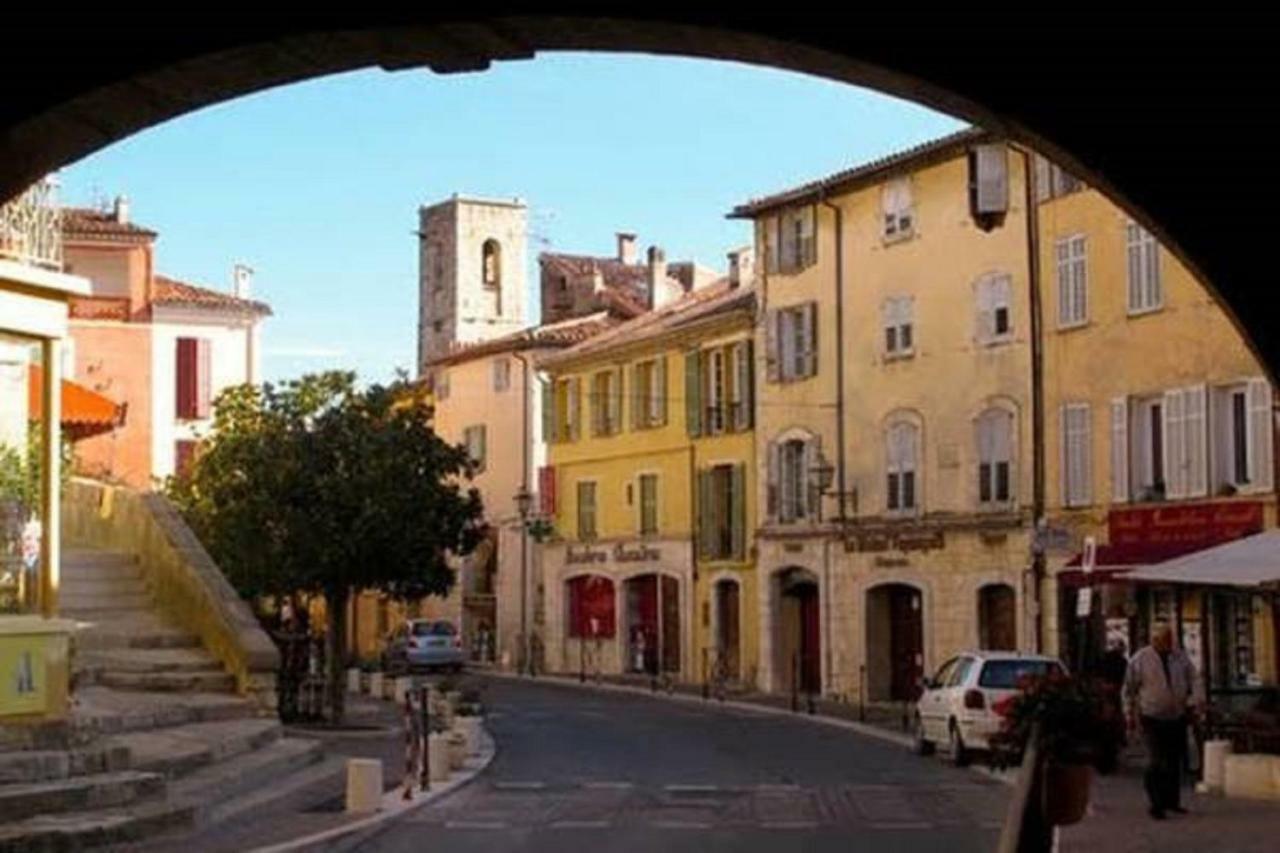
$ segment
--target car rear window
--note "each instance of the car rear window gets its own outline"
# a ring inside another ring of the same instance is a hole
[[[438,622],[419,622],[414,624],[413,629],[414,636],[453,636],[456,632],[455,626],[448,622],[440,621]]]
[[[1003,689],[1013,689],[1018,687],[1018,683],[1024,676],[1041,677],[1051,673],[1060,673],[1061,669],[1057,663],[1049,661],[1011,659],[1011,660],[988,661],[984,665],[978,683],[980,687]]]

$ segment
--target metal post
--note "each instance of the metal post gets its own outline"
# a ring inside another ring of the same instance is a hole
[[[580,668],[579,679],[580,683],[585,683],[586,679],[585,653],[586,641],[586,637],[579,636],[580,658]]]
[[[798,696],[799,686],[799,653],[793,653],[792,662],[791,708],[792,712],[798,712],[799,708]]]
[[[710,697],[710,690],[708,666],[708,648],[704,647],[702,650],[702,697],[706,702]]]
[[[859,669],[859,720],[865,723],[866,715],[866,667],[863,663]]]

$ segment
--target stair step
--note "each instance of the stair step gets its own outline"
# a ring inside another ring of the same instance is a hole
[[[234,675],[218,669],[189,672],[132,672],[107,669],[96,674],[95,683],[112,688],[153,692],[198,692],[213,693],[234,691],[236,683]]]
[[[60,579],[60,599],[64,601],[69,598],[78,598],[102,595],[114,595],[147,594],[146,582],[140,577],[110,575],[106,576],[74,575]]]
[[[128,844],[170,829],[189,827],[194,823],[195,807],[189,804],[177,804],[158,798],[124,807],[72,813],[41,815],[0,827],[0,850],[15,853],[46,853],[50,851],[79,850],[87,847]]]
[[[61,562],[61,576],[66,577],[105,576],[109,575],[120,576],[141,576],[140,562],[135,555],[121,552],[72,550],[63,552]]]
[[[78,665],[85,669],[109,670],[119,672],[153,673],[164,672],[194,672],[216,670],[219,665],[213,657],[201,649],[144,649],[85,651],[79,655]]]
[[[144,592],[132,593],[69,593],[64,591],[59,598],[59,605],[62,612],[69,615],[98,613],[104,611],[133,611],[150,612],[152,603],[149,595]]]
[[[171,693],[124,690],[102,686],[77,688],[74,720],[80,727],[103,734],[119,734],[205,722],[237,720],[258,717],[258,709],[248,700],[224,693]]]
[[[126,805],[144,797],[160,794],[165,790],[165,778],[162,774],[127,770],[113,773],[98,774],[27,784],[0,786],[0,823],[34,815],[108,808]]]
[[[319,762],[324,755],[321,741],[301,738],[284,738],[264,747],[209,766],[171,783],[169,788],[171,801],[179,803],[189,803],[197,809],[197,821],[202,822],[214,816],[217,807],[230,800],[280,782],[290,775]],[[224,818],[225,814],[216,817]]]
[[[137,769],[161,773],[171,778],[184,776],[213,764],[222,762],[272,746],[282,738],[282,726],[274,718],[248,718],[239,720],[198,723],[130,733],[111,738],[112,745],[127,747],[132,758],[131,766]]]
[[[172,626],[153,613],[126,616],[122,614],[107,614],[101,617],[83,619],[77,638],[78,648],[109,649],[136,648],[194,648],[200,645],[199,639],[194,634]]]
[[[34,783],[92,774],[108,773],[128,769],[130,765],[130,755],[126,747],[105,745],[66,750],[62,749],[22,750],[0,753],[0,785]]]

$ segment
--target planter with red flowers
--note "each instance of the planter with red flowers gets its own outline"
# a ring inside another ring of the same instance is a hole
[[[1020,685],[1020,691],[996,703],[993,708],[1003,719],[1001,731],[991,739],[993,764],[1000,768],[1020,763],[1030,743],[1034,740],[1040,765],[1043,814],[1052,825],[1066,825],[1080,821],[1087,807],[1094,763],[1107,747],[1106,740],[1112,727],[1113,705],[1096,681],[1055,672],[1042,677],[1029,678]]]

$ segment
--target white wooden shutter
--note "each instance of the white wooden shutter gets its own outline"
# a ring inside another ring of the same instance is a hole
[[[977,282],[976,302],[977,306],[976,327],[976,338],[981,343],[990,342],[995,336],[995,316],[996,298],[995,280],[989,276],[985,276]]]
[[[813,376],[817,374],[818,355],[817,348],[817,302],[810,302],[805,305],[802,314],[804,351],[803,358],[803,368],[801,372],[802,376]]]
[[[1072,252],[1071,275],[1074,321],[1082,323],[1088,320],[1087,268],[1087,255],[1086,242],[1083,235],[1072,239]]]
[[[1069,441],[1068,405],[1064,404],[1060,407],[1059,418],[1059,461],[1060,501],[1063,506],[1071,506],[1071,489]]]
[[[768,518],[772,521],[777,521],[779,514],[779,506],[780,474],[780,451],[779,444],[775,441],[769,441],[767,447],[766,504],[766,511]]]
[[[1129,498],[1128,408],[1127,397],[1118,397],[1111,400],[1111,457],[1112,479],[1112,501],[1120,503],[1127,502]]]
[[[795,327],[798,321],[796,311],[789,309],[778,311],[778,327],[777,332],[779,376],[783,381],[795,378],[796,336]]]
[[[1067,404],[1063,410],[1064,442],[1064,491],[1065,503],[1069,506],[1085,506],[1091,502],[1091,456],[1090,452],[1091,410],[1087,404]]]
[[[1184,389],[1184,435],[1186,444],[1187,472],[1184,486],[1186,495],[1190,497],[1205,496],[1208,492],[1207,449],[1208,451],[1206,386],[1200,385]]]
[[[1008,208],[1008,156],[1006,147],[1002,144],[988,144],[975,147],[976,185],[976,213],[1004,213]]]
[[[1247,424],[1248,455],[1250,468],[1250,478],[1252,489],[1259,491],[1270,491],[1273,481],[1273,463],[1274,418],[1272,408],[1272,387],[1264,377],[1248,381],[1249,418]]]
[[[1070,255],[1069,243],[1065,240],[1059,240],[1055,245],[1056,266],[1058,290],[1058,321],[1059,325],[1069,324],[1072,320],[1072,313]]]
[[[1165,392],[1163,407],[1163,427],[1165,496],[1172,499],[1186,497],[1187,469],[1188,462],[1186,453],[1187,445],[1185,434],[1184,399],[1183,391],[1179,389]]]

